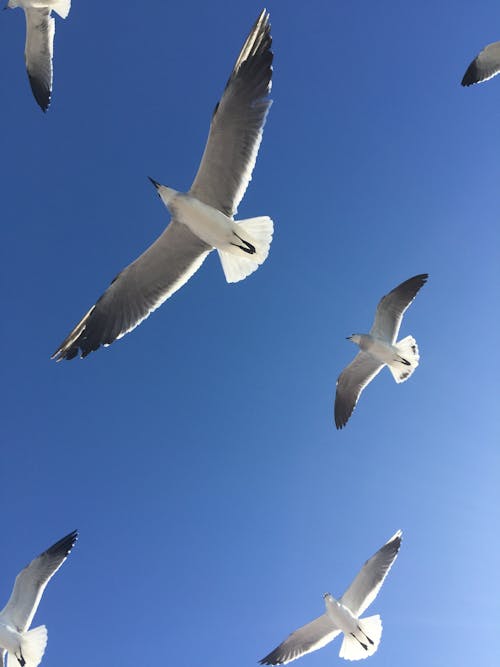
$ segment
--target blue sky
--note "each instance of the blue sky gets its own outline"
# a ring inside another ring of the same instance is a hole
[[[237,285],[227,285],[217,256],[213,253],[189,283],[130,335],[84,360],[54,364],[49,355],[117,274],[159,235],[169,218],[146,176],[181,190],[188,190],[201,157],[212,112],[240,48],[262,5],[253,1],[168,3],[153,0],[141,11],[137,3],[75,3],[67,20],[56,20],[54,100],[46,116],[35,106],[24,69],[24,18],[21,11],[0,12],[0,49],[2,64],[2,231],[3,467],[2,500],[4,529],[0,594],[7,599],[16,572],[38,553],[77,526],[82,534],[74,552],[47,589],[35,621],[48,625],[49,639],[44,665],[80,667],[91,661],[109,665],[172,664],[178,667],[253,665],[291,631],[323,612],[323,591],[340,596],[365,560],[401,527],[405,536],[399,557],[370,613],[382,614],[383,640],[370,665],[496,667],[499,608],[499,487],[498,352],[500,79],[466,90],[458,85],[469,62],[485,44],[500,39],[500,5],[496,2],[269,2],[275,55],[273,100],[253,178],[238,216],[272,215],[276,225],[269,260],[254,274]],[[405,317],[400,336],[415,335],[422,362],[410,380],[399,387],[385,370],[365,392],[347,428],[337,433],[332,422],[335,379],[357,350],[345,337],[370,328],[377,300],[403,280],[423,271],[431,276]],[[302,659],[304,667],[341,664],[336,643]]]

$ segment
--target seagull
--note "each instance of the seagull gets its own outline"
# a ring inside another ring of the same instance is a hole
[[[9,0],[6,8],[13,8],[22,7],[25,12],[27,28],[25,50],[25,58],[28,75],[33,94],[42,111],[46,111],[50,105],[53,80],[53,46],[55,31],[55,19],[50,15],[53,9],[63,20],[68,16],[71,5],[71,0]]]
[[[488,80],[500,73],[500,42],[495,42],[486,46],[470,64],[467,69],[461,81],[461,86],[468,86]]]
[[[346,425],[356,405],[362,391],[380,371],[387,364],[396,382],[400,383],[408,379],[418,365],[419,353],[416,340],[410,335],[396,343],[396,341],[404,313],[428,278],[428,274],[419,274],[403,282],[382,298],[378,304],[374,323],[369,334],[354,334],[346,338],[359,345],[361,350],[354,359],[342,372],[338,378],[334,410],[336,427],[340,429]]]
[[[227,282],[236,282],[245,278],[264,262],[268,254],[273,232],[273,221],[267,216],[234,221],[233,217],[250,181],[271,102],[269,95],[271,87],[272,59],[269,14],[264,10],[257,19],[237,59],[222,96],[213,113],[207,143],[198,171],[189,191],[184,194],[150,179],[171,215],[171,221],[163,233],[142,255],[123,270],[52,355],[57,361],[74,358],[80,352],[82,359],[101,345],[107,346],[132,330],[176,291],[199,269],[209,252],[217,248]]]
[[[342,632],[344,636],[339,656],[349,661],[363,659],[375,653],[379,645],[382,632],[382,623],[379,615],[359,618],[375,599],[389,571],[397,556],[401,545],[402,531],[398,530],[395,535],[370,558],[365,563],[343,596],[337,601],[329,592],[323,595],[326,608],[325,613],[292,633],[276,648],[259,662],[263,665],[274,665],[285,664],[323,647],[332,641]]]
[[[48,582],[66,559],[76,542],[78,535],[77,531],[73,531],[50,547],[36,558],[17,575],[12,593],[7,604],[0,613],[0,663],[5,667],[6,663],[6,654],[8,654],[8,667],[14,667],[18,662],[21,667],[37,667],[43,656],[47,642],[47,630],[44,624],[28,631],[35,614],[43,593]]]

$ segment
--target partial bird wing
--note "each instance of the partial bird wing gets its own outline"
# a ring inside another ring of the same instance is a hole
[[[57,361],[73,359],[81,350],[81,358],[98,349],[100,345],[108,345],[132,330],[176,291],[186,283],[193,274],[197,271],[212,248],[192,233],[187,226],[173,219],[161,236],[137,259],[118,274],[110,286],[61,344],[51,357]]]
[[[382,298],[378,304],[374,323],[369,333],[376,337],[384,339],[392,344],[396,341],[399,331],[403,315],[406,310],[414,299],[420,288],[424,285],[428,278],[428,274],[419,274],[403,282]]]
[[[347,423],[356,405],[361,393],[366,386],[380,371],[385,366],[366,352],[360,351],[354,359],[342,372],[337,380],[337,384],[334,410],[336,429],[342,429]]]
[[[500,72],[500,42],[495,42],[486,46],[470,64],[465,73],[461,82],[461,86],[468,86],[488,80]]]
[[[271,48],[272,41],[270,33],[269,14],[264,10],[255,23],[240,53],[221,99],[215,108],[205,149],[198,171],[190,190],[190,194],[207,204],[221,211],[230,217],[234,215],[250,181],[262,137],[264,124],[271,102],[268,96],[271,88],[272,65],[273,55]]]
[[[12,625],[20,632],[26,631],[30,626],[47,583],[66,559],[78,537],[77,531],[73,531],[53,545],[35,559],[17,575],[12,593],[6,606],[0,613],[2,619]]]
[[[402,531],[398,530],[393,537],[368,560],[364,564],[360,571],[342,597],[340,602],[348,608],[355,617],[359,618],[363,613],[375,599],[388,573],[398,554],[400,548],[402,536]]]
[[[308,653],[312,652],[321,648],[332,641],[342,631],[337,628],[326,614],[324,614],[293,632],[281,644],[265,657],[258,662],[263,665],[272,665],[285,664],[294,660]]]
[[[1,667],[6,667],[6,659],[7,651],[4,649],[0,649],[0,657]]]
[[[55,30],[55,20],[50,15],[51,10],[48,6],[40,9],[30,8],[25,9],[27,28],[25,50],[25,58],[28,75],[34,97],[41,108],[45,112],[49,106],[51,97],[53,74],[52,60],[53,56],[53,45]]]

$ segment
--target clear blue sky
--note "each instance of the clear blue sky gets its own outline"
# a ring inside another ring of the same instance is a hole
[[[498,271],[500,195],[500,78],[467,90],[458,85],[469,62],[484,45],[500,38],[499,2],[315,2],[269,1],[275,54],[273,100],[256,168],[238,216],[272,215],[276,231],[268,260],[255,274],[237,285],[227,285],[217,256],[213,253],[189,283],[130,335],[84,360],[54,364],[49,355],[120,270],[146,248],[166,226],[169,217],[146,176],[181,190],[188,189],[201,157],[212,112],[240,48],[262,5],[252,0],[128,3],[75,2],[68,20],[56,20],[54,96],[49,113],[42,115],[31,95],[23,63],[25,29],[22,11],[0,12],[2,205],[2,342],[3,538],[0,596],[7,599],[16,572],[42,550],[77,526],[82,534],[73,553],[47,589],[35,621],[48,625],[49,641],[43,664],[59,667],[157,665],[194,666],[254,665],[291,631],[323,612],[322,592],[340,595],[364,561],[400,527],[405,532],[401,553],[371,613],[381,613],[385,632],[369,667],[498,666],[499,564]],[[405,317],[400,336],[415,335],[422,362],[410,381],[398,387],[387,370],[366,390],[347,428],[337,433],[332,422],[335,380],[357,350],[345,337],[370,327],[378,299],[406,278],[425,271],[431,276]],[[337,643],[301,659],[304,667],[341,665]]]

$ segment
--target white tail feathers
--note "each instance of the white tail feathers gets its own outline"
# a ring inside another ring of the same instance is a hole
[[[60,16],[64,19],[68,16],[71,6],[71,0],[54,0],[51,5],[51,9],[52,9]]]
[[[419,363],[419,352],[417,344],[415,340],[412,336],[408,336],[396,344],[398,352],[398,358],[388,364],[391,372],[396,382],[399,383],[403,382],[409,378]]]
[[[231,283],[240,281],[252,273],[264,262],[268,255],[273,233],[273,221],[267,215],[235,222],[237,226],[237,234],[247,249],[243,251],[242,246],[234,245],[227,245],[224,250],[218,249],[219,255],[227,282]],[[247,250],[249,246],[253,249],[252,253]]]
[[[22,635],[21,644],[22,657],[25,659],[25,667],[37,667],[41,661],[46,647],[48,637],[46,627],[43,625],[35,628],[27,632]],[[9,654],[9,663],[10,667],[17,667],[19,664],[17,657]]]
[[[350,634],[345,634],[340,650],[339,657],[349,661],[360,660],[373,655],[376,651],[380,643],[382,632],[382,624],[379,614],[373,616],[364,618],[358,620],[358,629],[354,636]]]

